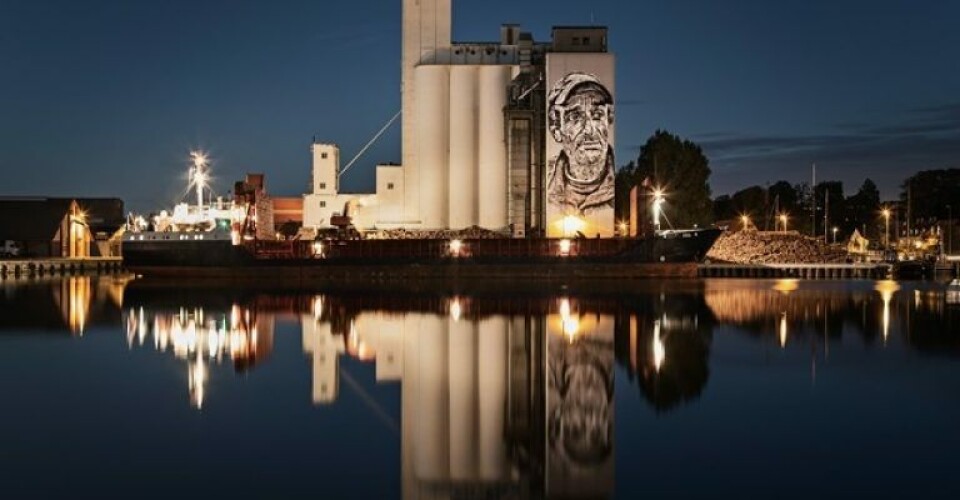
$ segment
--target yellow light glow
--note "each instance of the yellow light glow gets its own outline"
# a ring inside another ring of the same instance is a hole
[[[560,254],[565,256],[570,254],[571,247],[571,241],[568,239],[562,239],[559,243]]]
[[[587,223],[582,219],[573,215],[567,215],[560,221],[564,237],[565,236],[571,236],[583,230]]]

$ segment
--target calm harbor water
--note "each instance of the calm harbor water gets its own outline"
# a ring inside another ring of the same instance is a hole
[[[855,495],[894,498],[960,498],[960,303],[939,284],[861,281],[729,280],[638,282],[627,289],[455,290],[412,284],[397,290],[295,290],[159,284],[116,277],[74,277],[46,281],[3,282],[0,297],[0,484],[5,498],[79,495],[362,498],[590,498],[733,497],[818,498]]]

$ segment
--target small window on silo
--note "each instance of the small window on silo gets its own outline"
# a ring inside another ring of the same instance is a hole
[[[394,188],[394,183],[388,183],[387,185],[387,189],[389,190],[393,190]]]
[[[320,201],[319,204],[320,208],[325,208],[326,206],[326,201]]]
[[[327,159],[328,157],[328,153],[326,152],[322,152],[321,155],[321,159]]]
[[[319,189],[324,190],[322,189],[326,189],[326,183],[322,182],[319,185]]]

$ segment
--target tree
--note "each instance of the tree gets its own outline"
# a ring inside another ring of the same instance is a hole
[[[903,184],[900,198],[906,207],[909,195],[911,222],[919,228],[925,228],[947,219],[949,212],[946,206],[951,205],[955,216],[957,212],[956,208],[960,203],[960,169],[942,169],[921,171],[908,178]]]
[[[749,214],[755,223],[762,217],[766,210],[767,200],[767,190],[760,186],[751,186],[735,193],[732,197],[733,205],[738,214]]]
[[[713,220],[713,207],[708,180],[711,172],[708,160],[698,145],[662,130],[657,130],[641,148],[638,159],[623,169],[617,178],[618,184],[617,194],[628,193],[632,186],[647,184],[651,186],[662,187],[666,193],[666,202],[663,208],[669,226],[681,228],[707,224]],[[618,207],[622,207],[624,203],[618,202]],[[625,204],[629,208],[629,200]]]
[[[865,237],[875,239],[880,235],[877,230],[878,215],[880,211],[880,194],[875,183],[869,177],[863,183],[858,192],[846,199],[845,206],[844,220],[841,226],[845,233],[851,233],[855,229],[859,230]]]

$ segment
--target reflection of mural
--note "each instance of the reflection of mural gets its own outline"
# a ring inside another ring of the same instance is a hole
[[[547,433],[549,476],[549,489],[594,495],[604,492],[610,483],[613,467],[613,428],[614,420],[613,395],[614,379],[613,370],[614,354],[612,317],[581,317],[565,298],[560,302],[559,328],[553,328],[554,324],[548,320],[547,400]]]
[[[613,99],[611,93],[594,75],[581,72],[573,72],[556,82],[548,95],[548,124],[550,135],[560,146],[559,153],[550,158],[547,175],[548,181],[548,200],[558,211],[566,215],[583,216],[604,208],[612,208],[614,197],[614,160],[611,131],[613,123]]]

